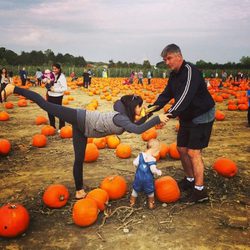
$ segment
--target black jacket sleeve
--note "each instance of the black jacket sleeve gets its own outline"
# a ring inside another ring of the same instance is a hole
[[[127,116],[122,114],[118,114],[113,118],[114,124],[125,129],[125,131],[132,133],[139,134],[140,134],[146,131],[152,127],[160,123],[160,121],[159,116],[156,116],[151,119],[145,123],[139,125],[131,122]]]
[[[190,65],[186,65],[186,73],[184,82],[180,85],[177,93],[175,96],[175,102],[172,106],[172,107],[167,111],[173,115],[173,117],[179,116],[179,114],[183,111],[187,109],[194,97],[202,81],[199,71],[195,70],[192,69]]]

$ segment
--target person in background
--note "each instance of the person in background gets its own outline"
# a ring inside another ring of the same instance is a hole
[[[250,127],[250,82],[248,82],[248,88],[247,92],[248,102],[248,111],[247,116],[248,122],[247,126]]]
[[[87,70],[85,69],[84,68],[83,77],[83,82],[84,88],[88,88],[89,87],[90,77],[90,76]]]
[[[103,78],[107,78],[108,76],[107,71],[108,70],[104,69],[103,68],[102,75]]]
[[[13,83],[13,71],[11,71],[13,70],[9,71],[9,79],[10,83]]]
[[[138,84],[143,84],[143,74],[142,70],[140,70],[137,75],[138,77]]]
[[[151,80],[153,76],[152,72],[149,70],[147,73],[148,84],[151,84]]]
[[[88,69],[89,79],[89,85],[91,85],[92,76],[93,74],[91,70],[92,69]]]
[[[57,63],[56,63],[52,65],[52,69],[55,77],[54,83],[50,82],[50,84],[48,83],[47,101],[58,105],[62,105],[62,101],[63,99],[64,93],[67,89],[67,83],[65,75],[62,72],[61,65]],[[50,120],[50,125],[56,128],[55,121],[55,116],[48,112],[49,122]],[[59,118],[59,128],[58,133],[59,133],[61,128],[65,126],[65,122],[63,119]]]
[[[173,97],[175,99],[174,103],[167,112],[173,116],[171,117],[179,117],[180,126],[178,131],[177,140],[177,146],[184,172],[184,178],[177,183],[182,191],[192,191],[183,200],[189,203],[193,203],[206,201],[209,199],[208,194],[204,186],[204,165],[202,157],[202,149],[207,147],[208,145],[215,117],[215,103],[208,90],[207,86],[201,73],[193,64],[186,62],[183,58],[180,48],[175,44],[168,44],[163,50],[161,54],[167,66],[172,70],[170,74],[167,86],[152,105],[158,105],[159,107],[154,111],[157,111],[164,107]]]
[[[27,85],[26,84],[27,78],[27,73],[25,67],[24,67],[19,71],[19,75],[21,79],[22,85],[23,86]]]
[[[41,86],[42,78],[43,74],[41,70],[39,69],[41,68],[37,68],[37,70],[35,74],[35,76],[37,83],[38,86]]]

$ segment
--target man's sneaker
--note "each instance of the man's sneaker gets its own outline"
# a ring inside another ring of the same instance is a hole
[[[207,192],[205,189],[201,190],[200,190],[194,188],[190,196],[186,197],[182,199],[182,202],[189,203],[196,203],[208,201],[209,199]]]
[[[180,181],[178,182],[178,186],[181,192],[182,190],[182,192],[190,190],[194,188],[194,183],[196,182],[192,181],[193,182],[188,181],[186,177],[185,177]]]

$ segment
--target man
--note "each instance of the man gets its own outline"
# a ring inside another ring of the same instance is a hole
[[[153,105],[159,105],[156,111],[162,108],[174,97],[175,101],[168,113],[174,117],[179,117],[180,125],[177,137],[177,148],[180,154],[181,160],[185,175],[184,179],[177,183],[182,191],[193,191],[184,200],[188,202],[202,202],[208,200],[208,195],[204,187],[204,166],[202,158],[202,149],[208,146],[214,119],[215,107],[214,109],[215,104],[208,90],[205,82],[200,71],[193,65],[184,61],[180,48],[174,44],[170,44],[164,48],[161,54],[167,66],[172,70],[170,74],[168,84]]]

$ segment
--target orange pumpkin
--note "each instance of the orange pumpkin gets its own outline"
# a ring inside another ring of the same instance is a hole
[[[95,138],[94,137],[93,142],[97,147],[98,149],[102,149],[106,147],[107,143],[106,141],[106,137],[101,137],[103,138]]]
[[[45,135],[46,136],[50,136],[54,135],[56,130],[53,126],[47,125],[45,125],[41,130],[41,134]]]
[[[0,121],[5,121],[9,120],[9,114],[5,111],[1,111],[0,114]]]
[[[42,116],[37,116],[39,117],[36,117],[35,123],[36,125],[47,124],[48,123],[48,119],[46,117]]]
[[[27,104],[27,100],[23,99],[20,99],[17,104],[18,104],[19,107],[25,107],[29,104]]]
[[[114,149],[120,144],[120,140],[118,136],[114,135],[111,135],[106,137],[108,147]]]
[[[69,198],[69,192],[67,188],[63,185],[59,184],[55,184],[48,186],[45,191],[42,198],[45,205],[51,208],[60,208],[66,205],[67,202]]]
[[[217,121],[221,121],[225,119],[225,115],[222,111],[218,110],[216,110],[215,114],[215,118]]]
[[[213,165],[213,169],[220,175],[226,177],[232,177],[236,175],[238,170],[236,163],[231,160],[227,158],[221,157],[216,159]]]
[[[238,110],[238,108],[236,104],[229,104],[228,106],[228,110],[233,111]]]
[[[100,211],[104,211],[105,208],[108,203],[109,199],[108,193],[104,190],[100,188],[97,188],[93,190],[88,193],[86,197],[89,198],[94,199],[97,204],[98,208]]]
[[[0,155],[6,155],[10,152],[11,146],[11,142],[10,144],[9,140],[5,139],[0,139]]]
[[[148,130],[142,133],[141,136],[144,141],[150,141],[148,140],[153,139],[157,138],[157,131],[156,131],[155,127],[153,127]]]
[[[155,180],[155,192],[158,199],[162,202],[170,203],[173,202],[177,201],[180,197],[180,191],[177,183],[172,177],[168,176],[164,176]]]
[[[19,204],[6,204],[0,208],[0,236],[3,237],[11,238],[20,235],[26,231],[29,225],[30,219],[29,214],[25,207]]]
[[[127,184],[125,180],[122,176],[117,176],[109,176],[104,179],[101,183],[100,188],[105,190],[108,193],[110,200],[114,200],[122,198],[126,193],[127,189]]]
[[[84,162],[92,162],[97,160],[99,156],[99,151],[97,147],[94,143],[87,143],[86,149],[85,151],[85,155]]]
[[[99,213],[96,201],[95,201],[92,199],[88,198],[84,198],[76,202],[73,207],[73,211],[72,214],[73,220],[76,225],[84,227],[84,226],[88,226],[92,224],[97,220],[98,214]]]
[[[37,134],[33,136],[32,141],[32,145],[35,147],[40,147],[38,148],[45,147],[47,143],[47,139],[45,135],[39,134]]]
[[[130,145],[123,143],[121,143],[117,146],[116,151],[116,156],[118,156],[120,158],[125,159],[130,157],[132,152]]]
[[[5,106],[6,109],[13,109],[14,105],[12,102],[6,102],[4,106]]]
[[[67,125],[63,127],[62,127],[60,131],[60,137],[64,139],[65,138],[72,138],[73,133],[72,128],[72,127]]]
[[[169,150],[169,146],[167,144],[163,143],[161,143],[160,146],[160,158],[162,159],[166,158],[167,154],[168,156]]]
[[[176,159],[180,159],[180,155],[177,149],[177,145],[175,141],[174,143],[170,144],[169,149],[169,154],[171,158]]]
[[[246,104],[242,104],[244,103],[238,105],[238,109],[241,111],[247,111],[248,109],[248,105]]]

